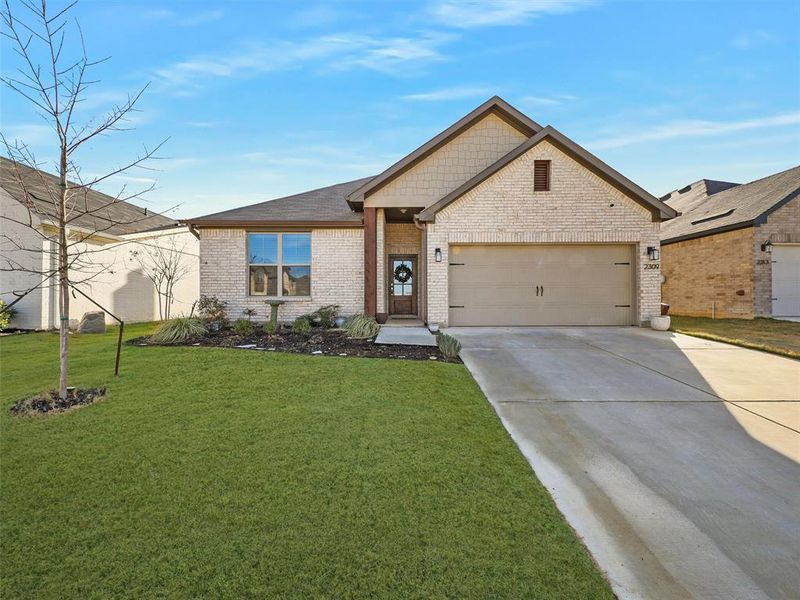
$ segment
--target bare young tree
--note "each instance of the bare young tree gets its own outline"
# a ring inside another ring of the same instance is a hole
[[[86,243],[116,227],[148,219],[147,211],[117,211],[113,205],[138,198],[151,188],[130,194],[124,187],[117,196],[107,196],[94,191],[97,186],[134,168],[147,168],[145,162],[153,158],[164,142],[151,149],[145,148],[132,160],[102,175],[83,178],[77,162],[77,152],[89,142],[112,132],[127,130],[126,125],[147,85],[101,116],[78,121],[80,106],[90,88],[98,82],[90,77],[93,68],[108,59],[94,61],[88,60],[82,33],[76,22],[77,43],[67,43],[68,13],[77,0],[54,12],[49,11],[46,0],[17,0],[16,9],[24,16],[21,21],[6,0],[2,12],[2,34],[10,41],[19,63],[15,71],[9,70],[0,80],[30,103],[52,129],[54,155],[57,151],[56,178],[40,171],[32,148],[23,141],[2,139],[12,164],[11,178],[23,197],[28,216],[3,215],[7,221],[34,231],[38,243],[30,247],[11,235],[3,238],[16,253],[8,252],[0,271],[20,271],[30,274],[32,283],[27,290],[16,291],[18,298],[40,287],[51,286],[58,291],[60,350],[59,396],[64,399],[67,393],[69,344],[70,288],[93,279],[110,268],[98,263],[94,256],[103,251]],[[52,260],[30,261],[19,260],[27,252],[52,254]],[[36,225],[44,218],[50,227],[44,230]]]
[[[153,284],[158,296],[159,306],[159,315],[161,320],[169,319],[174,295],[174,287],[190,273],[190,265],[182,259],[186,248],[185,242],[179,244],[173,235],[168,242],[142,244],[143,248],[130,251],[131,258],[136,261],[141,268],[143,273]]]

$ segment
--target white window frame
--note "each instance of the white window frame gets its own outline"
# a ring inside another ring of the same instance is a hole
[[[308,295],[283,295],[283,267],[309,267],[309,289],[313,278],[312,259],[313,254],[312,249],[313,241],[311,231],[246,231],[246,276],[247,293],[248,297],[294,299],[311,299],[311,289]],[[275,263],[250,263],[250,249],[249,251],[251,235],[277,235],[277,255]],[[309,263],[283,263],[283,239],[283,235],[309,235]],[[265,294],[255,294],[251,292],[251,274],[250,267],[276,267],[277,276],[276,295]]]

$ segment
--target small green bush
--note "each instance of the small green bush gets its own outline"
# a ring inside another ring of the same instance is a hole
[[[162,323],[150,338],[152,342],[161,344],[170,343],[178,343],[183,342],[194,336],[205,335],[207,331],[206,327],[200,318],[192,317],[178,317]]]
[[[380,327],[374,317],[366,314],[358,314],[349,318],[345,326],[345,330],[350,337],[357,339],[365,339],[374,337],[378,334]]]
[[[339,305],[325,305],[309,315],[309,318],[311,322],[323,328],[333,328],[335,325],[335,321],[340,309]]]
[[[209,323],[216,323],[220,326],[224,326],[228,323],[227,306],[227,302],[221,300],[214,296],[201,295],[196,305],[198,312],[203,320]]]
[[[11,319],[16,314],[16,310],[13,308],[8,308],[7,304],[4,300],[0,299],[0,331],[5,330],[8,326]]]
[[[311,325],[308,317],[302,316],[304,317],[298,317],[294,322],[292,326],[292,332],[300,334],[306,334],[310,333],[311,329]]]
[[[268,322],[264,324],[263,329],[265,334],[270,335],[276,334],[277,328],[276,326],[273,322],[269,321]]]
[[[245,337],[249,337],[253,335],[255,330],[255,326],[247,319],[242,318],[235,321],[233,327],[235,333],[240,336]]]
[[[458,357],[461,349],[461,345],[459,341],[452,336],[445,333],[439,333],[437,336],[437,346],[444,356],[451,359]]]

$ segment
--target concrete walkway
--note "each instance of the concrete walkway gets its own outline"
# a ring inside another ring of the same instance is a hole
[[[381,344],[417,345],[420,346],[436,346],[436,340],[434,335],[425,327],[419,326],[415,327],[403,326],[392,326],[382,325],[374,343]]]
[[[620,598],[800,598],[800,361],[682,335],[632,328],[450,329],[464,346],[461,355],[512,436],[559,507],[589,548]]]

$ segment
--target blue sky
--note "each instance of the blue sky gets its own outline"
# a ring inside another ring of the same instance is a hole
[[[156,211],[179,205],[170,215],[195,216],[378,173],[492,95],[500,95],[543,125],[550,123],[657,196],[702,177],[745,182],[800,164],[800,2],[615,2],[568,0],[469,2],[433,0],[418,2],[115,2],[82,0],[72,13],[80,21],[91,57],[112,57],[94,71],[100,82],[83,105],[82,116],[93,116],[149,81],[150,86],[131,124],[136,129],[99,140],[77,157],[85,173],[99,173],[125,161],[146,145],[170,138],[154,171],[134,171],[104,187],[114,193],[120,185],[141,186],[156,178],[157,188],[144,203]],[[52,134],[32,108],[4,88],[0,115],[4,135],[30,143],[41,161],[53,160]],[[18,64],[3,42],[1,67],[6,74]]]

